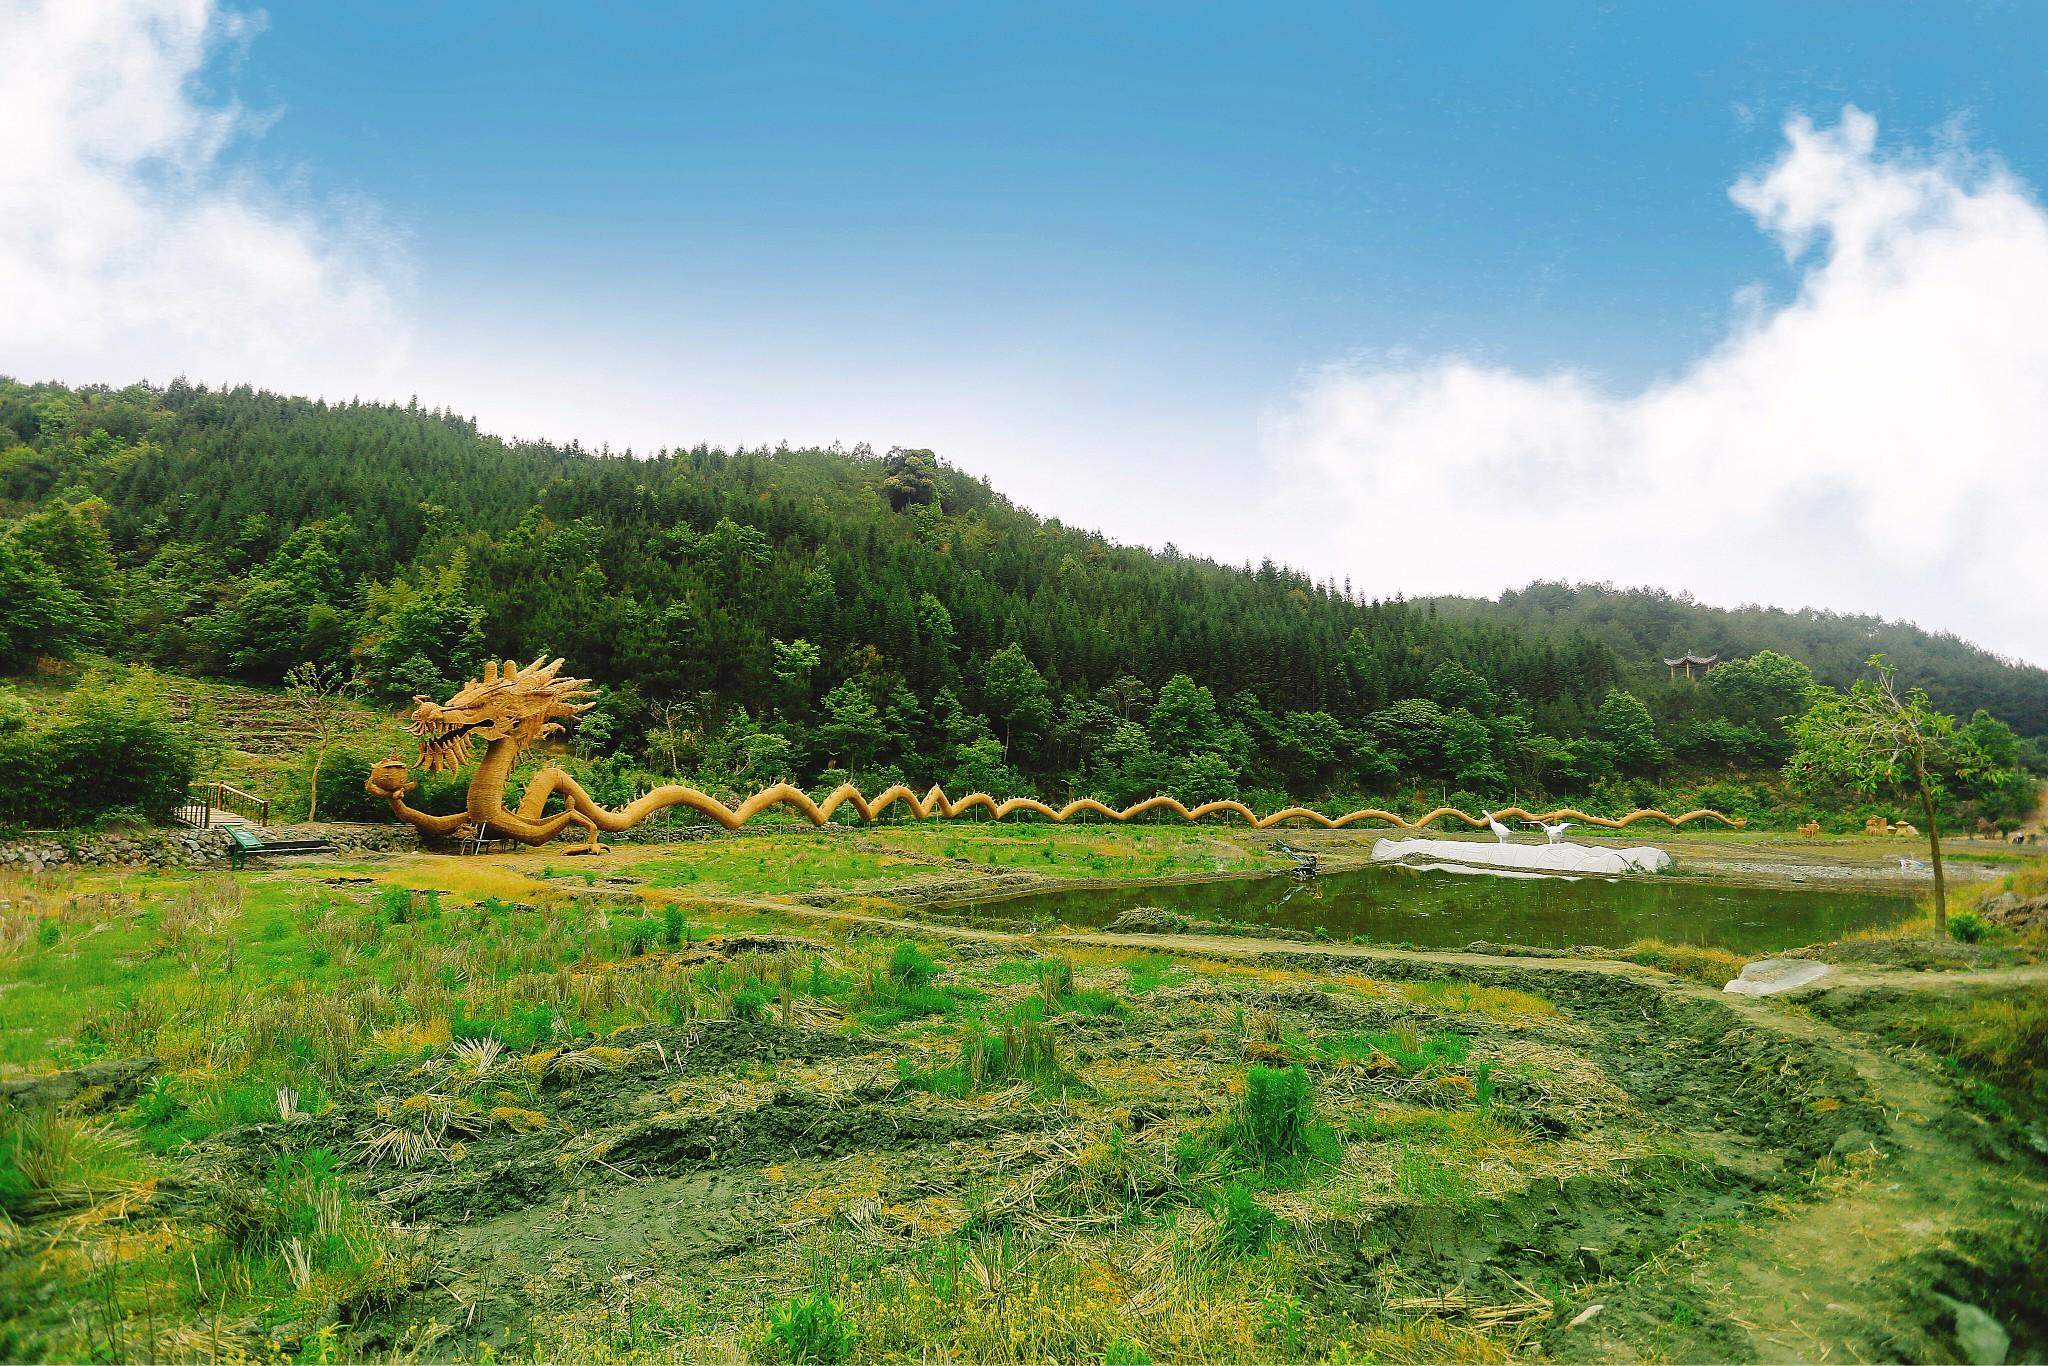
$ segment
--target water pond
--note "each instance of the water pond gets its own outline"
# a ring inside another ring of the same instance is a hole
[[[1392,867],[1329,874],[1306,882],[1283,876],[1186,883],[1140,883],[1059,889],[982,903],[977,909],[996,915],[1099,928],[1134,907],[1155,906],[1186,918],[1324,932],[1335,941],[1364,936],[1374,943],[1457,948],[1476,940],[1562,948],[1576,945],[1623,946],[1640,939],[1718,946],[1742,954],[1760,953],[1834,939],[1851,931],[1888,926],[1911,915],[1915,903],[1908,897],[1876,893],[1719,885],[1685,878],[1565,879],[1502,878]]]

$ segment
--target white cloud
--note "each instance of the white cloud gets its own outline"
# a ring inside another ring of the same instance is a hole
[[[1368,591],[1492,593],[1539,576],[1665,584],[1708,600],[1810,605],[1908,618],[2038,662],[2048,662],[2048,462],[2048,213],[2008,172],[1957,148],[1924,155],[1879,153],[1874,119],[1850,106],[1832,128],[1793,118],[1777,161],[1731,187],[1730,197],[1804,267],[1796,297],[1774,308],[1754,286],[1737,295],[1727,338],[1675,378],[1633,394],[1613,394],[1581,373],[1532,375],[1451,355],[1424,363],[1339,363],[1318,371],[1264,426],[1265,453],[1301,486],[1343,510],[1319,531],[1329,542],[1292,560],[1338,567]]]
[[[194,83],[212,58],[253,36],[262,18],[220,13],[210,0],[32,0],[0,9],[0,53],[6,54],[0,97],[0,372],[26,378],[119,383],[139,378],[250,382],[317,394],[392,389],[407,345],[408,324],[396,296],[405,274],[388,238],[364,211],[311,206],[224,164],[223,154],[235,139],[261,130],[238,105],[210,107],[195,94]]]

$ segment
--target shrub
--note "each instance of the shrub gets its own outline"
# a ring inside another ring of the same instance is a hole
[[[816,1294],[788,1299],[770,1312],[762,1353],[774,1361],[790,1363],[840,1363],[851,1357],[858,1337],[837,1302],[827,1295]]]
[[[53,718],[0,735],[0,822],[71,827],[84,825],[112,812],[132,809],[163,822],[183,799],[196,772],[196,748],[188,728],[170,718],[154,675],[139,673],[122,680],[103,672],[87,673]]]
[[[1246,1075],[1246,1091],[1229,1123],[1228,1142],[1243,1158],[1258,1166],[1287,1161],[1307,1155],[1313,1117],[1313,1098],[1310,1077],[1299,1064],[1283,1068],[1253,1066]]]
[[[662,943],[671,950],[681,947],[687,936],[687,926],[682,912],[678,906],[670,905],[664,909],[662,920]]]
[[[1947,923],[1948,932],[1954,940],[1964,943],[1977,943],[1984,939],[1989,929],[1988,924],[1974,912],[1964,911],[1949,917]]]

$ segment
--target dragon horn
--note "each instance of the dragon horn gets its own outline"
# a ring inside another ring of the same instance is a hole
[[[482,681],[487,684],[493,684],[499,681],[499,666],[496,660],[486,662]]]

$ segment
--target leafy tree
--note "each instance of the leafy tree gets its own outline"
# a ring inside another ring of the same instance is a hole
[[[1447,713],[1461,707],[1472,715],[1483,718],[1492,716],[1499,707],[1495,692],[1477,672],[1454,660],[1447,660],[1437,666],[1430,676],[1425,689],[1427,697]]]
[[[1367,718],[1367,726],[1384,752],[1404,771],[1416,773],[1442,773],[1448,730],[1444,713],[1434,702],[1421,698],[1408,698],[1381,709]]]
[[[1811,705],[1790,727],[1796,750],[1786,768],[1787,776],[1806,789],[1833,782],[1867,793],[1909,787],[1918,794],[1926,826],[1935,890],[1935,938],[1946,938],[1945,882],[1936,800],[1939,781],[1935,770],[1956,751],[1958,738],[1955,717],[1936,711],[1927,693],[1917,686],[1901,694],[1894,667],[1879,653],[1867,661],[1876,677],[1856,679],[1846,694],[1825,687],[1817,690]]]
[[[936,455],[928,449],[914,448],[893,448],[884,460],[884,476],[880,489],[893,511],[900,512],[910,505],[930,504],[937,496],[938,488]]]
[[[876,753],[883,741],[883,717],[866,689],[857,680],[847,679],[827,693],[821,703],[825,718],[818,727],[818,739],[834,757],[844,757],[848,772],[858,772]]]
[[[86,675],[47,724],[0,736],[0,820],[64,826],[82,824],[110,811],[138,811],[157,821],[165,821],[187,792],[196,770],[196,751],[190,731],[170,716],[163,700],[161,681],[144,671],[125,677],[98,671]]]
[[[391,697],[443,694],[481,667],[484,611],[468,597],[465,565],[459,558],[455,563],[412,580],[396,578],[388,585],[370,585],[367,608],[371,628],[355,646],[363,674]]]
[[[982,691],[992,714],[1003,723],[1003,756],[1007,762],[1013,741],[1020,734],[1036,734],[1043,730],[1051,719],[1051,703],[1045,678],[1017,644],[1012,643],[1004,647],[989,658],[984,667],[981,680]]]
[[[64,657],[98,631],[99,618],[86,598],[64,581],[44,559],[4,528],[0,528],[0,668],[17,669],[41,655]]]
[[[786,716],[800,717],[808,711],[811,675],[820,664],[821,654],[817,647],[807,640],[800,637],[788,642],[773,640],[774,660],[772,671],[780,688]]]
[[[108,508],[102,499],[90,498],[75,504],[58,499],[23,520],[15,531],[21,545],[41,558],[76,593],[92,606],[94,613],[104,621],[110,614],[119,589],[118,573],[103,521]]]
[[[1767,737],[1783,737],[1787,720],[1804,712],[1813,695],[1815,680],[1811,668],[1798,660],[1769,649],[1745,658],[1730,659],[1707,671],[1700,687],[1719,708],[1723,717],[1735,725],[1752,727]]]
[[[1615,767],[1625,773],[1645,774],[1652,771],[1664,762],[1666,755],[1648,708],[1634,694],[1618,689],[1610,689],[1602,700],[1597,715],[1597,726],[1600,735],[1611,748]]]

